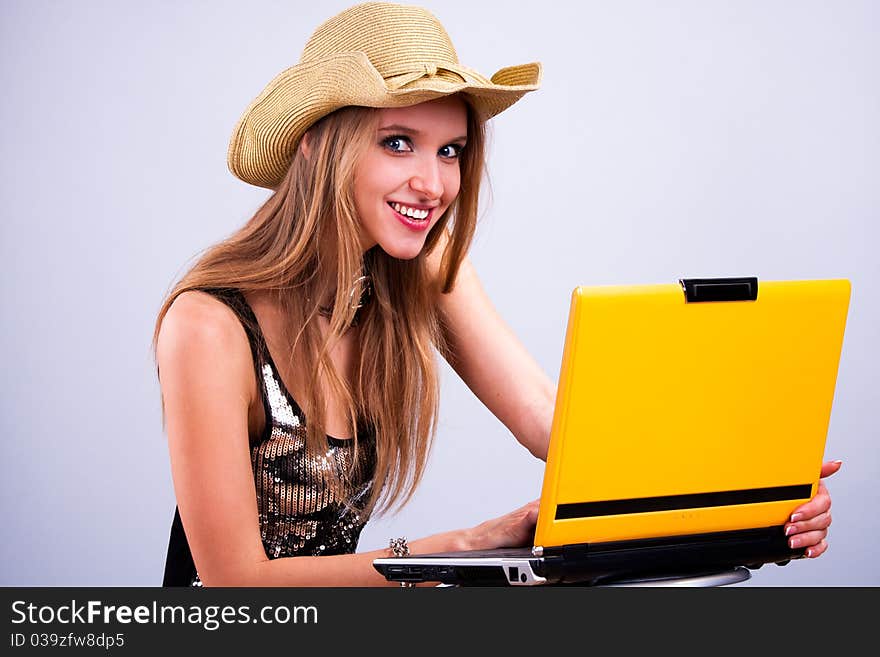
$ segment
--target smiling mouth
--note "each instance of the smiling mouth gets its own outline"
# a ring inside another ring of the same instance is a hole
[[[421,209],[408,206],[395,202],[388,202],[388,205],[399,214],[411,221],[421,222],[422,221],[427,221],[431,216],[433,209]]]

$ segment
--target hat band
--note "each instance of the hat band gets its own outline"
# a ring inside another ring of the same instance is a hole
[[[394,75],[384,78],[387,88],[391,91],[396,91],[407,85],[419,79],[435,77],[440,71],[451,73],[459,77],[465,83],[469,84],[481,82],[472,73],[463,67],[460,67],[450,63],[444,63],[440,65],[429,63],[418,64],[410,71]]]

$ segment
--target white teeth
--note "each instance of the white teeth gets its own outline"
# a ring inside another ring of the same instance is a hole
[[[423,220],[427,218],[429,214],[429,210],[421,210],[408,207],[395,202],[391,205],[398,213],[417,220]]]

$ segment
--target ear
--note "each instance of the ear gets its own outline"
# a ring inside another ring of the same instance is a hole
[[[307,161],[310,157],[311,151],[311,131],[307,130],[301,139],[299,147],[302,154]]]

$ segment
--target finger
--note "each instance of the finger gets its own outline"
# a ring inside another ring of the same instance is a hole
[[[832,522],[832,517],[829,510],[809,520],[785,524],[785,536],[791,536],[797,534],[814,530],[827,530],[830,526]]]
[[[815,496],[809,501],[801,505],[794,509],[790,517],[790,522],[807,521],[817,516],[830,510],[831,506],[831,498],[825,486],[820,482]]]
[[[529,505],[526,515],[526,520],[527,524],[533,527],[536,524],[539,510],[537,505]]]
[[[811,557],[818,545],[826,539],[827,535],[827,530],[817,530],[794,535],[790,537],[788,542],[790,548],[794,549],[803,548],[810,552]]]
[[[805,556],[808,558],[815,558],[821,555],[826,551],[828,546],[827,542],[824,538],[816,545],[807,549],[805,552]]]
[[[836,460],[823,463],[820,472],[820,478],[828,477],[836,473],[841,468],[842,464],[842,460]]]
[[[512,517],[521,519],[524,523],[529,523],[533,526],[536,524],[539,507],[539,500],[534,500],[522,506],[511,513],[510,516]]]

